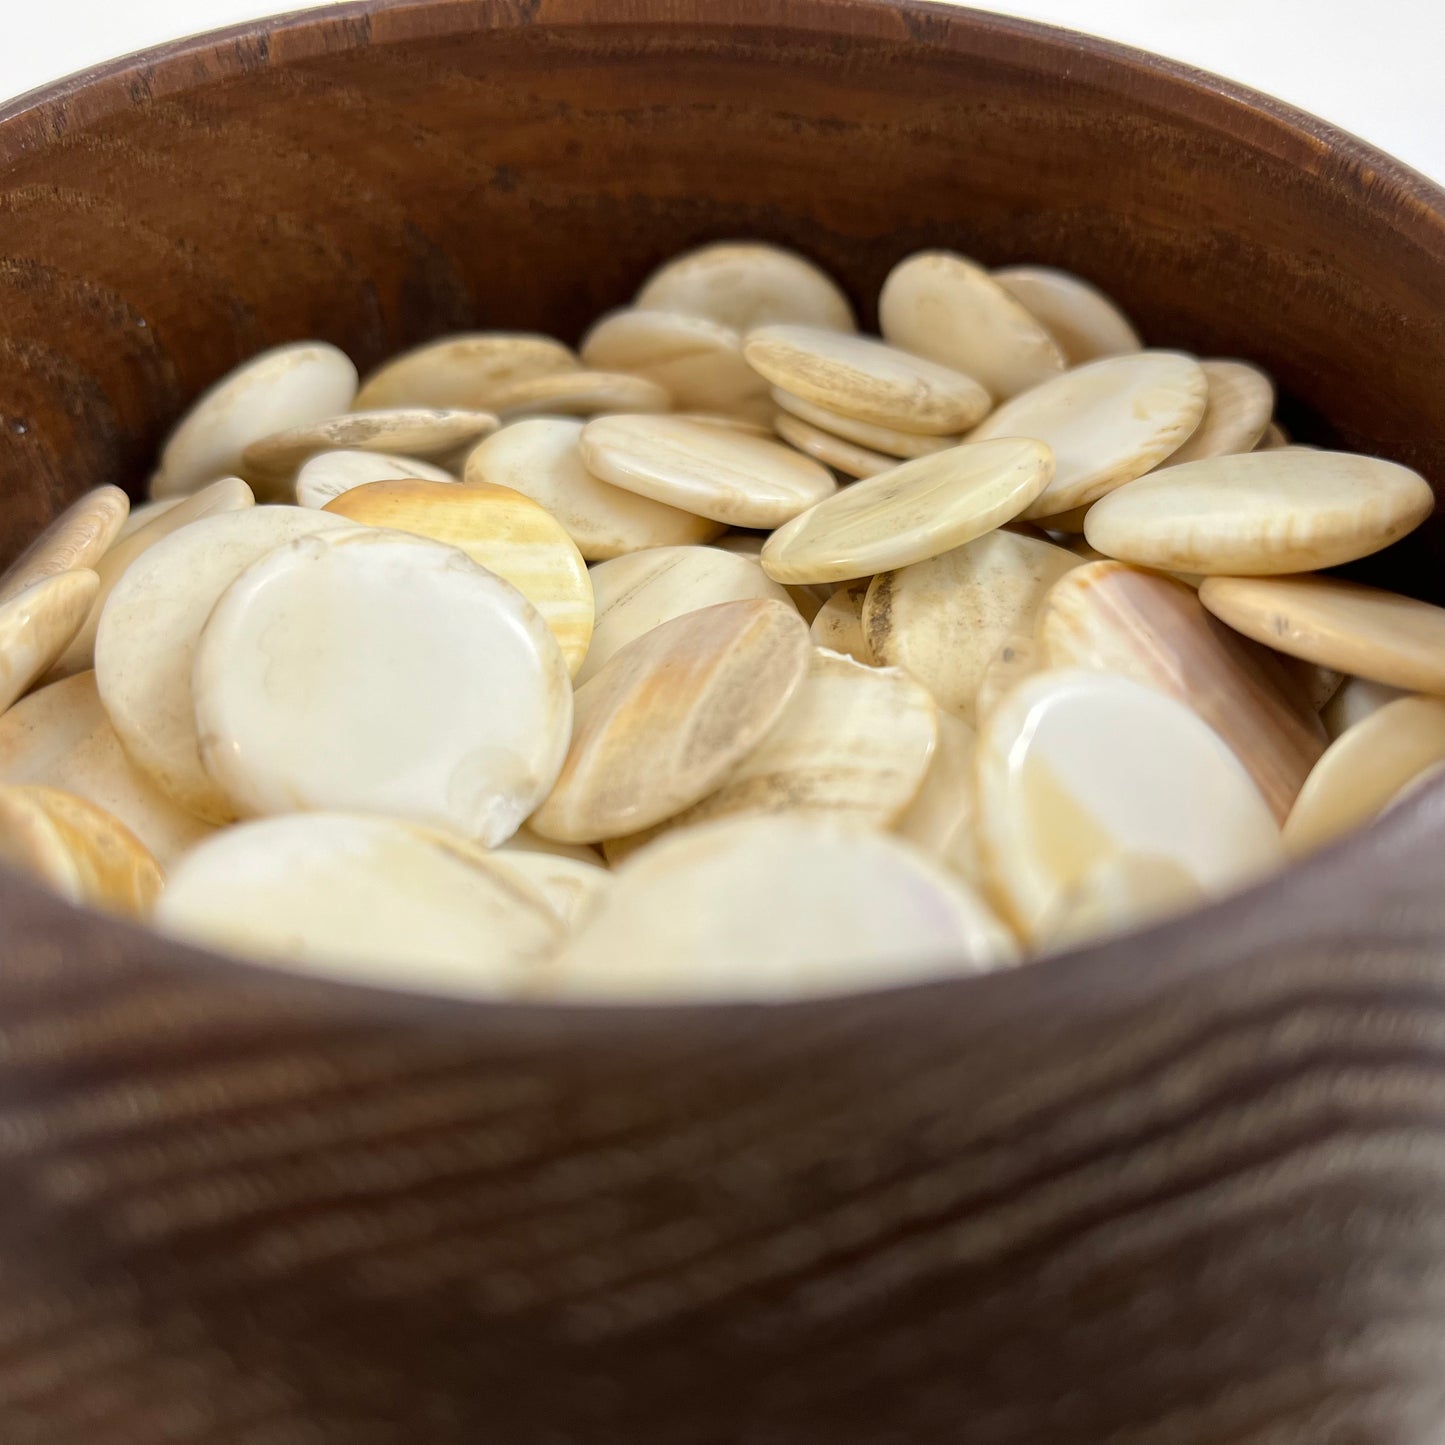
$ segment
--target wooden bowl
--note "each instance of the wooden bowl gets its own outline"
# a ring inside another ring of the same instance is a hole
[[[789,1007],[601,1011],[427,1003],[251,971],[63,904],[10,874],[0,881],[0,1436],[9,1445],[563,1445],[815,1445],[1421,1441],[1435,1438],[1445,1397],[1445,988],[1445,793],[1437,786],[1368,831],[1249,894],[1151,932],[1002,975]],[[1445,195],[1395,163],[1287,108],[1205,75],[1093,40],[960,10],[868,0],[419,0],[342,8],[189,41],[73,79],[0,110],[0,558],[82,489],[111,480],[139,489],[164,429],[199,388],[252,351],[294,337],[327,336],[363,364],[451,327],[530,327],[572,337],[669,254],[708,237],[762,236],[798,246],[846,281],[866,320],[889,264],[925,244],[1074,268],[1122,299],[1151,341],[1261,361],[1282,383],[1289,424],[1309,437],[1400,458],[1445,481]],[[1423,596],[1442,588],[1440,520],[1369,570]]]

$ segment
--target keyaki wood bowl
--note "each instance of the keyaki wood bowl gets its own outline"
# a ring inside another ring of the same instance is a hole
[[[1445,798],[1438,786],[1359,836],[1247,894],[1152,931],[1004,974],[790,1007],[598,1011],[425,1002],[253,971],[58,902],[9,872],[0,875],[0,1433],[5,1445],[853,1445],[1423,1441],[1438,1438],[1445,1397]],[[1072,267],[1121,299],[1151,342],[1255,359],[1277,376],[1298,435],[1402,459],[1445,483],[1445,195],[1399,165],[1309,118],[1211,77],[1090,39],[960,10],[868,0],[423,0],[266,22],[121,61],[0,109],[0,561],[80,490],[108,481],[138,489],[165,428],[207,382],[256,350],[294,337],[329,337],[363,365],[457,327],[532,327],[570,338],[672,252],[713,237],[765,237],[799,247],[845,281],[866,323],[887,267],[922,245]],[[1439,599],[1445,530],[1439,520],[1365,572]]]

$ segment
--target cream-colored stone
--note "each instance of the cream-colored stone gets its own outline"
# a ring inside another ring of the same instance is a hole
[[[977,726],[981,727],[1013,690],[1040,671],[1042,664],[1041,650],[1031,635],[1017,635],[1004,641],[984,667],[975,696],[973,710]]]
[[[167,536],[205,517],[246,509],[254,505],[254,496],[248,485],[239,478],[229,477],[211,483],[180,499],[146,526],[115,542],[94,566],[100,585],[84,622],[46,678],[51,681],[93,668],[95,640],[102,612],[115,586],[125,571],[144,552]]]
[[[147,549],[118,580],[100,620],[95,647],[97,685],[103,706],[129,755],[175,803],[211,823],[224,823],[236,815],[212,780],[201,759],[192,692],[192,667],[200,631],[221,594],[253,562],[301,535],[350,528],[355,524],[309,509],[271,505],[213,516],[191,524]]]
[[[1069,367],[1110,356],[1142,350],[1142,341],[1125,315],[1101,290],[1069,272],[1044,266],[1019,265],[994,270],[993,279],[1030,312],[1058,344]]]
[[[1279,830],[1256,786],[1227,746],[1193,711],[1166,695],[1120,676],[1067,669],[1040,672],[1010,692],[985,720],[979,738],[979,810],[983,859],[993,898],[1025,936],[1033,938],[1101,858],[1115,852],[1152,854],[1175,862],[1209,895],[1243,885],[1278,864],[1282,858]]]
[[[482,332],[457,334],[439,338],[389,359],[365,378],[353,402],[357,408],[420,407],[494,410],[492,397],[499,388],[552,373],[580,368],[574,352],[551,337],[522,333]]]
[[[938,736],[934,754],[915,798],[893,826],[896,833],[936,859],[955,874],[977,885],[981,881],[977,829],[976,733],[967,723],[942,709],[937,714]]]
[[[303,463],[297,472],[295,482],[295,500],[298,505],[320,509],[334,498],[353,488],[373,482],[398,479],[418,479],[442,483],[455,482],[459,479],[444,468],[419,459],[382,452],[354,450],[339,450],[318,453]]]
[[[1306,781],[1284,827],[1284,843],[1295,857],[1307,853],[1372,820],[1419,774],[1445,760],[1445,700],[1407,695],[1385,705],[1346,731],[1325,751]]]
[[[1278,575],[1331,567],[1375,552],[1414,529],[1434,508],[1431,488],[1418,474],[1398,464],[1354,454],[1282,449],[1202,459],[1143,477],[1096,503],[1086,519],[1085,534],[1091,544],[1112,557],[1166,570],[1229,576]]]
[[[829,327],[846,333],[857,329],[851,306],[836,284],[817,266],[793,251],[758,242],[725,242],[706,245],[679,255],[655,270],[639,291],[633,303],[638,307],[702,316],[743,333],[766,324],[793,322]]]
[[[605,867],[598,864],[536,850],[514,850],[500,849],[490,855],[495,866],[510,872],[539,893],[564,926],[571,926],[594,902],[599,893],[610,883],[611,875]]]
[[[917,252],[898,263],[886,278],[878,301],[880,326],[884,338],[894,346],[954,368],[977,380],[998,400],[1008,399],[1062,372],[1067,362],[1057,341],[1033,315],[983,268],[954,252]]]
[[[1272,420],[1266,428],[1264,433],[1256,446],[1255,450],[1273,450],[1288,447],[1291,443],[1289,435],[1278,422]]]
[[[1248,363],[1236,360],[1206,360],[1200,363],[1207,379],[1207,399],[1205,411],[1198,425],[1183,444],[1159,465],[1163,469],[1209,457],[1242,453],[1256,449],[1269,426],[1275,398],[1272,381],[1264,372]]]
[[[564,929],[536,888],[486,852],[396,819],[315,812],[267,819],[224,830],[190,853],[175,868],[155,912],[159,927],[195,943],[309,975],[417,993],[485,999],[535,994]]]
[[[670,619],[720,602],[770,598],[793,606],[789,594],[746,557],[704,547],[668,547],[648,549],[598,564],[591,569],[595,607],[595,621],[591,646],[576,679],[579,686],[593,677],[623,646]]]
[[[1106,855],[1086,871],[1039,928],[1035,942],[1050,952],[1128,933],[1159,922],[1166,917],[1192,909],[1204,901],[1204,893],[1191,873],[1176,860],[1155,855],[1120,852]]]
[[[0,715],[54,664],[77,635],[99,591],[100,578],[90,569],[78,569],[40,578],[23,591],[0,604]]]
[[[963,437],[956,435],[927,435],[910,433],[889,427],[876,425],[833,411],[774,386],[769,394],[781,411],[807,424],[810,430],[852,443],[863,452],[881,453],[891,466],[895,459],[910,459],[943,450],[960,443]]]
[[[514,852],[534,852],[591,864],[600,867],[604,866],[603,854],[596,848],[589,845],[568,843],[540,837],[524,824],[520,829],[494,851],[503,853]]]
[[[599,418],[586,425],[579,440],[583,464],[593,475],[630,492],[734,527],[775,528],[836,491],[837,483],[826,468],[778,442],[675,417],[618,415]]]
[[[552,975],[556,997],[603,1002],[786,1000],[986,971],[1016,961],[1016,946],[975,891],[908,844],[886,834],[818,817],[774,816],[727,819],[668,835],[629,859],[559,955]]]
[[[550,790],[571,737],[572,693],[563,656],[545,622],[519,591],[454,548],[402,533],[358,527],[299,538],[252,564],[227,588],[207,620],[194,656],[195,715],[204,765],[238,814],[248,816],[300,811],[356,811],[398,815],[492,846],[507,839]]]
[[[1007,437],[984,444],[966,443],[943,452],[901,463],[891,470],[855,484],[809,509],[776,531],[763,549],[763,567],[771,577],[789,583],[841,582],[922,561],[967,543],[1017,516],[1049,484],[1053,461],[1045,444],[1025,439]]]
[[[1347,677],[1336,694],[1321,711],[1321,719],[1331,740],[1336,739],[1356,723],[1397,699],[1409,695],[1403,690],[1358,677]]]
[[[799,452],[828,467],[847,476],[858,479],[874,476],[897,465],[895,458],[875,452],[815,427],[795,416],[779,411],[774,418],[774,428],[778,436]]]
[[[876,660],[869,645],[863,623],[864,601],[872,579],[857,579],[836,589],[815,615],[809,628],[815,645],[850,656],[859,662],[874,666]]]
[[[497,429],[497,418],[491,412],[451,409],[396,408],[354,412],[271,434],[247,447],[242,459],[242,472],[255,483],[275,485],[294,476],[297,469],[311,457],[330,451],[369,451],[425,459],[445,456],[476,442]]]
[[[84,672],[36,690],[0,717],[0,782],[8,784],[40,784],[76,794],[113,815],[131,830],[164,868],[212,831],[210,826],[173,803],[127,755],[101,705],[93,672]]]
[[[1211,577],[1199,588],[1202,604],[1231,628],[1290,656],[1399,689],[1445,696],[1445,609],[1393,593],[1332,578],[1303,575],[1274,578]]]
[[[476,447],[467,458],[464,479],[469,486],[484,483],[509,487],[536,500],[559,520],[588,562],[603,561],[650,548],[707,543],[724,531],[724,525],[615,487],[593,475],[583,463],[579,445],[584,423],[574,418],[534,418],[507,425]]]
[[[42,531],[0,577],[0,604],[7,602],[43,579],[73,570],[92,570],[117,538],[127,519],[129,501],[123,490],[113,486],[102,486],[87,492]]]
[[[1279,657],[1214,622],[1193,590],[1172,578],[1108,560],[1077,567],[1053,585],[1040,610],[1036,630],[1048,667],[1077,667],[1123,675],[1175,698],[1199,715],[1231,747],[1281,824],[1328,740],[1317,714],[1295,686]]]
[[[764,598],[727,602],[670,619],[621,649],[578,691],[572,743],[554,788],[529,823],[536,834],[569,842],[593,842],[644,830],[682,811],[713,790],[777,723],[804,676],[809,652],[807,631],[790,604]]]
[[[372,482],[352,489],[328,503],[324,511],[358,523],[413,534],[460,549],[475,562],[509,582],[536,608],[556,639],[571,674],[580,667],[591,641],[594,609],[592,583],[580,552],[560,523],[542,505],[509,488],[485,484],[462,486],[418,480]]]
[[[162,870],[138,838],[120,821],[80,796],[52,787],[30,784],[0,784],[0,859],[53,889],[69,901],[137,918],[146,917],[163,885]]]
[[[774,386],[827,409],[878,426],[924,435],[960,434],[980,421],[991,407],[991,394],[970,375],[873,339],[822,328],[794,325],[775,325],[752,330],[744,340],[744,354],[750,366]]]
[[[535,377],[499,387],[494,394],[494,405],[498,414],[508,421],[534,415],[567,415],[588,416],[618,412],[627,413],[668,412],[672,407],[672,397],[664,388],[646,378],[628,373],[576,370]]]
[[[708,318],[670,311],[631,308],[608,313],[592,326],[581,342],[580,353],[584,364],[599,371],[633,372],[660,385],[671,397],[676,408],[723,413],[755,402],[766,394],[766,388],[744,358],[740,333]]]
[[[874,661],[903,667],[927,687],[942,707],[970,724],[976,720],[976,696],[986,668],[1006,641],[1017,635],[1031,635],[1039,607],[1055,582],[1081,563],[1072,552],[1013,532],[995,531],[934,558],[876,576],[867,590],[861,618],[869,652]]]
[[[150,495],[157,499],[184,494],[216,479],[240,472],[243,453],[251,444],[273,434],[335,416],[350,409],[357,389],[357,371],[347,355],[326,342],[309,341],[286,344],[259,354],[221,378],[197,400],[173,430],[161,453],[160,468],[150,482]]]
[[[169,510],[177,506],[184,500],[184,495],[141,503],[131,507],[125,521],[115,535],[110,545],[117,546],[136,531],[150,524]]]
[[[1204,373],[1193,357],[1166,351],[1143,351],[1089,363],[1048,381],[1000,406],[968,438],[973,442],[1002,437],[1032,437],[1053,451],[1055,468],[1051,484],[1023,513],[1025,518],[1051,518],[1089,504],[1156,467],[1194,431],[1203,413],[1207,389]]]

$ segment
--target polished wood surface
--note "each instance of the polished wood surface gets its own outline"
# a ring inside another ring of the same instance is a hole
[[[598,1012],[444,1005],[305,984],[213,959],[63,905],[0,874],[0,1433],[5,1445],[563,1445],[1019,1445],[1433,1442],[1445,1421],[1445,791],[1435,787],[1364,836],[1205,916],[1016,972],[857,999],[773,1009]],[[254,26],[112,66],[0,111],[0,558],[86,486],[140,485],[164,427],[210,379],[260,346],[311,334],[337,341],[363,364],[448,327],[524,325],[573,337],[667,254],[706,237],[761,235],[799,246],[843,279],[866,318],[888,265],[921,244],[1073,267],[1120,298],[1150,340],[1260,361],[1281,381],[1289,423],[1307,435],[1402,458],[1445,482],[1445,196],[1383,158],[1271,102],[1113,47],[966,11],[858,0],[424,0]],[[1422,596],[1443,594],[1439,522],[1372,568]]]

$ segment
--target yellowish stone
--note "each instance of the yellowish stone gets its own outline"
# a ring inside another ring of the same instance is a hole
[[[1404,690],[1445,696],[1445,609],[1400,595],[1331,578],[1303,575],[1273,578],[1211,577],[1199,588],[1204,606],[1230,627],[1281,652],[1321,666]]]
[[[84,494],[44,530],[0,577],[0,604],[7,602],[43,579],[73,570],[95,569],[100,559],[113,544],[127,520],[129,500],[119,487],[102,486]]]
[[[110,545],[116,546],[142,527],[147,526],[167,511],[180,504],[184,497],[179,496],[142,503],[131,507],[128,515]]]
[[[194,704],[202,757],[210,775],[241,817],[301,811],[351,811],[399,815],[493,847],[510,836],[553,786],[568,746],[573,696],[561,651],[539,614],[520,592],[452,547],[398,532],[350,527],[299,538],[252,563],[226,590],[209,616],[194,653]]]
[[[583,463],[592,474],[628,491],[732,526],[766,528],[776,527],[837,490],[836,481],[824,467],[778,442],[677,417],[616,415],[595,419],[583,429],[580,445]]]
[[[437,339],[389,359],[366,378],[355,397],[356,408],[420,407],[494,410],[493,397],[499,388],[556,372],[579,369],[575,354],[560,342],[544,336],[521,333],[484,332],[458,334]]]
[[[926,435],[959,434],[979,422],[990,409],[990,393],[969,375],[870,338],[819,328],[796,325],[773,325],[749,332],[744,343],[744,354],[751,367],[774,386],[823,408],[879,426]]]
[[[586,564],[567,532],[540,504],[509,488],[484,484],[464,486],[416,480],[373,482],[350,490],[328,503],[324,511],[358,523],[408,533],[459,548],[477,563],[509,582],[538,610],[559,645],[571,675],[576,673],[588,651],[593,629],[593,591]]]
[[[995,270],[992,278],[1031,313],[1057,342],[1068,366],[1077,366],[1103,357],[1140,351],[1142,342],[1126,316],[1102,291],[1069,272],[1042,266],[1019,265]]]
[[[858,579],[837,589],[819,609],[811,622],[810,631],[815,645],[850,656],[859,662],[871,665],[875,662],[863,624],[864,601],[872,579]]]
[[[180,854],[212,831],[210,826],[174,804],[127,755],[101,705],[93,672],[84,672],[36,690],[0,717],[0,782],[8,784],[40,784],[77,794],[115,817],[132,831],[162,866],[169,866]]]
[[[595,620],[592,644],[577,677],[578,686],[592,678],[621,647],[673,618],[720,602],[770,598],[794,607],[787,592],[748,558],[712,548],[669,547],[648,549],[596,565],[591,570],[595,604]]]
[[[1054,951],[1128,933],[1196,907],[1204,901],[1204,893],[1190,872],[1177,861],[1161,856],[1121,852],[1105,856],[1083,874],[1076,886],[1062,899],[1052,915],[1040,927],[1035,940],[1041,947]]]
[[[1281,862],[1279,830],[1257,789],[1232,752],[1196,714],[1173,699],[1124,677],[1076,670],[1044,671],[1018,685],[985,720],[979,739],[979,803],[983,860],[994,898],[1025,937],[1034,938],[1102,857],[1118,852],[1151,854],[1175,862],[1209,895],[1240,886]]]
[[[893,459],[909,459],[934,453],[959,444],[961,436],[915,434],[889,427],[876,425],[836,412],[794,395],[779,387],[773,387],[769,395],[782,411],[807,424],[811,429],[851,443],[865,452],[882,453],[891,466]]]
[[[939,710],[937,746],[917,794],[893,827],[897,834],[936,859],[956,875],[976,884],[981,880],[977,831],[976,733],[970,726],[950,713]]]
[[[269,436],[343,413],[351,407],[357,386],[357,371],[347,355],[328,343],[313,341],[287,344],[259,354],[220,379],[198,399],[173,430],[161,453],[160,468],[150,483],[150,495],[157,499],[186,494],[209,482],[240,471],[242,455],[251,444]]]
[[[1394,700],[1408,695],[1405,691],[1363,678],[1349,677],[1344,680],[1340,688],[1320,712],[1329,738],[1336,739],[1355,724]]]
[[[982,267],[950,251],[917,252],[897,264],[886,279],[879,298],[880,328],[885,339],[894,346],[952,367],[977,380],[997,399],[1007,399],[1063,372],[1066,362],[1060,346],[1043,324]]]
[[[1046,382],[999,407],[969,435],[970,442],[1002,437],[1031,437],[1050,447],[1056,467],[1051,484],[1022,514],[1027,518],[1051,518],[1089,504],[1149,471],[1177,448],[1196,427],[1205,407],[1206,383],[1202,369],[1192,357],[1167,351],[1144,351],[1092,362]]]
[[[459,478],[441,467],[419,459],[382,452],[340,450],[320,453],[308,459],[298,470],[295,482],[295,500],[298,505],[320,509],[334,498],[355,487],[378,481],[405,479],[417,479],[443,483],[456,482]]]
[[[1414,529],[1434,508],[1431,488],[1417,473],[1391,462],[1355,454],[1285,449],[1203,459],[1146,476],[1094,504],[1084,530],[1090,543],[1112,557],[1166,570],[1230,576],[1276,575],[1327,568],[1374,553]]]
[[[545,839],[534,833],[524,824],[513,836],[497,847],[497,853],[528,852],[540,853],[590,864],[600,867],[604,866],[603,854],[597,849],[589,845],[567,843],[555,840]]]
[[[846,489],[820,503],[777,530],[763,549],[763,567],[776,580],[792,583],[840,582],[925,560],[975,539],[1017,516],[1049,484],[1053,461],[1045,444],[1012,437],[983,444],[969,443],[905,463]]]
[[[1275,398],[1273,384],[1263,371],[1245,362],[1234,360],[1206,360],[1201,363],[1207,382],[1207,401],[1203,416],[1195,430],[1181,446],[1159,465],[1162,469],[1210,457],[1248,452],[1257,448],[1269,426]]]
[[[1289,435],[1277,421],[1271,421],[1256,446],[1255,450],[1273,450],[1286,447],[1291,445]]]
[[[493,403],[498,414],[508,421],[541,414],[589,416],[612,412],[635,413],[667,412],[672,408],[672,395],[655,382],[629,373],[577,370],[550,374],[519,381],[495,389]]]
[[[136,918],[147,916],[165,880],[159,866],[137,837],[115,817],[75,794],[45,785],[0,785],[0,859],[53,889],[67,900]]]
[[[1380,708],[1337,738],[1319,760],[1302,789],[1284,828],[1285,847],[1296,856],[1309,852],[1370,821],[1421,773],[1445,760],[1445,700],[1407,695]]]
[[[904,667],[930,690],[940,706],[971,724],[976,718],[976,698],[985,670],[1003,644],[1016,635],[1032,633],[1039,607],[1055,582],[1081,563],[1067,550],[1011,532],[995,531],[937,557],[876,576],[867,591],[861,618],[870,656],[878,662]]]
[[[628,861],[559,955],[552,976],[557,997],[604,1002],[783,1000],[906,984],[949,975],[976,973],[1015,962],[1017,947],[973,889],[904,842],[876,831],[817,817],[773,816],[727,819],[665,836]]]
[[[593,475],[583,463],[579,445],[584,423],[573,418],[534,418],[507,425],[472,451],[467,460],[464,479],[469,486],[483,483],[511,487],[541,504],[563,525],[588,562],[603,561],[645,549],[710,542],[724,530],[724,525],[615,487]]]
[[[1,714],[55,663],[78,633],[100,589],[98,574],[83,568],[40,578],[20,593],[0,604],[0,712]]]
[[[489,853],[395,819],[315,812],[267,819],[224,830],[187,855],[175,869],[155,911],[158,926],[193,942],[311,975],[415,993],[478,998],[523,997],[536,992],[564,929],[541,893]]]
[[[724,413],[760,400],[767,390],[743,357],[741,334],[732,328],[703,317],[662,310],[630,309],[611,312],[596,322],[583,339],[579,350],[584,364],[599,371],[632,372],[658,384],[672,397],[675,407]]]
[[[540,836],[570,842],[592,842],[648,828],[688,807],[716,787],[776,724],[804,676],[809,650],[806,629],[789,603],[760,599],[728,602],[670,619],[621,649],[577,693],[572,742],[554,788],[529,823]]]
[[[852,308],[839,288],[821,269],[795,252],[757,242],[722,242],[701,247],[671,259],[651,275],[636,295],[635,306],[705,317],[743,333],[759,326],[781,322],[798,322],[850,332],[856,329]]]
[[[804,455],[851,478],[866,478],[890,469],[897,464],[895,458],[875,452],[822,430],[786,412],[777,412],[774,418],[774,427],[779,437]]]

